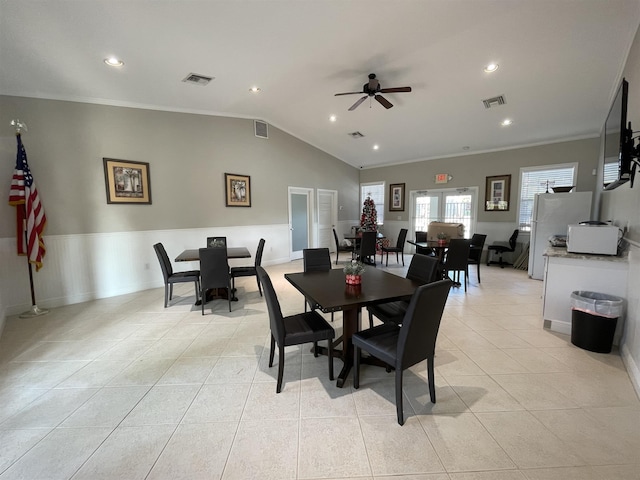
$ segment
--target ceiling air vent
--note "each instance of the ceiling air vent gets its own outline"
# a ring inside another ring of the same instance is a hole
[[[265,122],[258,120],[254,120],[254,127],[255,135],[256,137],[268,139],[268,124]]]
[[[210,77],[193,73],[191,73],[181,81],[193,84],[203,86],[207,85],[210,81],[214,79],[214,77]]]
[[[495,97],[483,100],[483,103],[486,109],[499,106],[500,105],[504,105],[506,102],[504,95],[500,95]]]
[[[356,131],[354,132],[348,133],[349,136],[355,139],[362,138],[365,136],[361,133],[362,132]]]

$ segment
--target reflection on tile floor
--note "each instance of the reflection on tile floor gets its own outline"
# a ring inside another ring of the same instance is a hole
[[[269,329],[265,303],[257,291],[254,278],[237,279],[239,299],[230,314],[226,300],[208,303],[205,316],[193,303],[192,285],[177,285],[171,307],[163,309],[163,288],[54,309],[47,315],[31,319],[8,318],[0,342],[0,479],[279,479],[362,479],[465,480],[640,479],[640,403],[618,354],[596,354],[573,347],[568,337],[541,329],[542,283],[528,278],[525,271],[483,267],[481,286],[472,270],[468,292],[456,287],[451,291],[439,335],[435,367],[438,403],[430,404],[424,362],[405,372],[405,427],[396,424],[393,373],[363,365],[360,390],[354,390],[350,379],[342,390],[327,378],[326,359],[309,354],[309,346],[286,348],[283,393],[275,395],[276,366],[268,369]],[[283,274],[302,270],[301,261],[267,267],[286,315],[304,310],[304,298],[283,279]],[[386,270],[403,276],[407,268],[391,264]],[[340,334],[341,316],[337,313],[334,326]]]

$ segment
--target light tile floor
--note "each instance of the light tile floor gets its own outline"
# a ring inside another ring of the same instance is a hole
[[[269,325],[264,301],[258,294],[254,278],[238,279],[240,300],[229,314],[226,300],[209,303],[204,317],[194,303],[192,285],[178,286],[171,307],[163,309],[163,288],[54,309],[47,315],[32,319],[8,318],[0,343],[0,479],[209,479],[364,479],[463,480],[640,479],[640,404],[618,354],[594,354],[572,346],[568,337],[541,329],[541,282],[530,280],[523,271],[483,266],[481,286],[472,270],[468,293],[457,287],[451,291],[439,335],[436,359],[437,404],[430,404],[423,363],[405,374],[405,426],[396,424],[393,374],[376,367],[363,367],[361,389],[354,391],[350,382],[341,390],[327,379],[326,360],[309,355],[309,347],[287,349],[283,393],[275,395],[276,367],[268,368]],[[300,261],[268,267],[285,315],[303,310],[304,300],[283,278],[283,273],[301,271]],[[393,264],[387,270],[403,276],[407,269]],[[342,317],[337,313],[334,325],[339,331]]]

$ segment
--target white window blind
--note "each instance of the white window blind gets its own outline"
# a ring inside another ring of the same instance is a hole
[[[362,207],[366,198],[369,197],[374,201],[376,207],[377,217],[377,224],[384,224],[385,196],[385,182],[375,182],[373,183],[367,183],[361,184],[360,213],[362,212]]]
[[[540,193],[553,193],[553,187],[568,186],[575,185],[575,181],[577,173],[577,164],[566,164],[553,167],[542,167],[522,168],[521,173],[519,215],[519,229],[522,231],[530,231],[533,209],[534,195]]]
[[[604,163],[604,174],[603,183],[606,185],[615,181],[618,180],[618,165],[617,160],[616,162]]]

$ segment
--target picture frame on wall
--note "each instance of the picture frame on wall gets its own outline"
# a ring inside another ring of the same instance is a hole
[[[405,211],[405,204],[404,200],[405,194],[405,183],[400,183],[396,184],[390,184],[389,199],[389,211]]]
[[[250,176],[237,174],[225,173],[225,187],[226,207],[251,207],[251,197]]]
[[[511,175],[490,176],[486,177],[485,207],[485,211],[508,211],[510,207],[510,191]]]
[[[105,179],[107,202],[109,204],[152,204],[150,180],[150,170],[149,163],[134,161],[103,158],[103,162]]]

